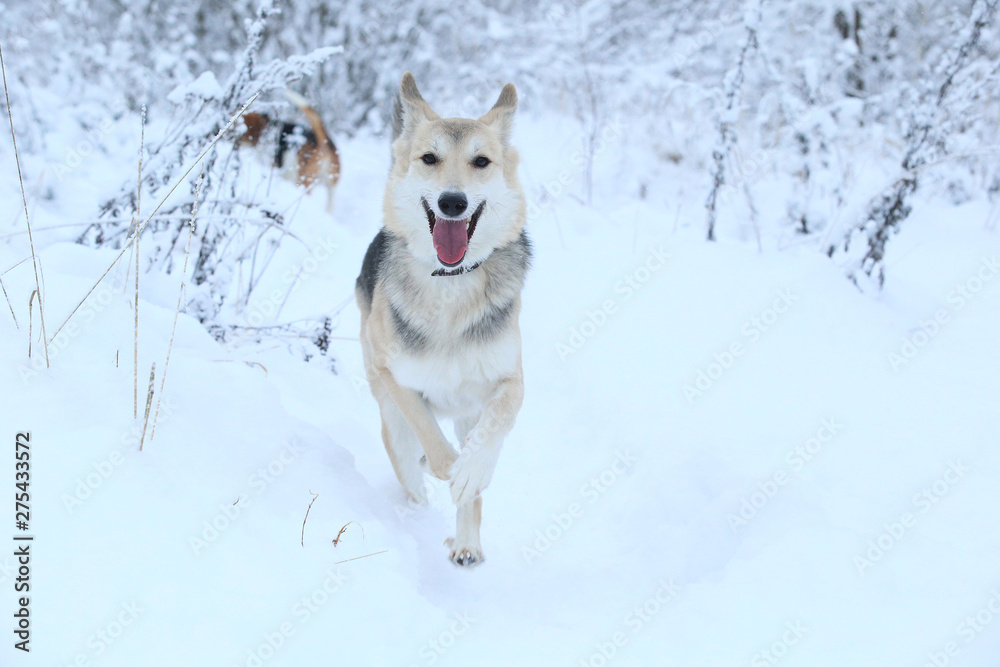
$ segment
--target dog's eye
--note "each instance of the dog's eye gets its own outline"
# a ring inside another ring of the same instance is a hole
[[[489,165],[491,161],[487,157],[483,156],[479,156],[474,159],[473,164],[478,168],[484,168]]]
[[[434,154],[430,153],[426,153],[420,158],[425,164],[430,165],[435,164],[438,160]]]

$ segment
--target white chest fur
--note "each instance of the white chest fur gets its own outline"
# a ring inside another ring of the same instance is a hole
[[[497,383],[503,379],[511,377],[516,373],[520,346],[515,330],[506,335],[486,344],[469,344],[458,346],[447,352],[441,351],[412,355],[404,352],[390,362],[390,368],[397,382],[421,393],[441,416],[456,417],[477,413],[495,392]]]

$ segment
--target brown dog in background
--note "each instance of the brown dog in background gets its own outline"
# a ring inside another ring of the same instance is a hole
[[[264,138],[275,143],[275,150],[272,162],[273,166],[284,171],[289,165],[289,177],[310,191],[316,183],[324,183],[327,189],[327,212],[332,211],[334,189],[340,177],[340,158],[335,145],[328,135],[319,115],[303,97],[291,91],[287,91],[288,98],[303,112],[309,123],[309,128],[290,122],[277,121],[262,113],[251,112],[244,115],[242,120],[247,130],[237,139],[237,145],[258,146]],[[294,153],[294,170],[290,164],[290,153]]]

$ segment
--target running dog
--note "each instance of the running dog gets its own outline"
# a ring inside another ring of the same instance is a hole
[[[423,472],[448,481],[457,510],[456,536],[446,541],[453,564],[472,568],[483,561],[480,533],[482,492],[490,483],[504,439],[513,426],[524,396],[519,325],[520,297],[532,252],[525,232],[526,202],[517,174],[519,155],[509,142],[518,99],[514,85],[507,83],[492,109],[478,119],[440,118],[422,98],[411,73],[403,76],[393,119],[392,165],[383,201],[384,225],[368,248],[354,292],[361,312],[361,342],[367,378],[380,409],[383,442],[399,482],[414,501],[427,504]],[[458,453],[444,436],[437,418],[452,418],[461,449]]]
[[[319,115],[302,96],[290,91],[286,91],[287,96],[305,115],[309,123],[309,128],[290,122],[276,121],[264,114],[253,112],[244,114],[243,121],[246,129],[237,140],[237,144],[257,147],[263,138],[275,144],[272,165],[282,171],[294,157],[294,168],[289,170],[291,179],[310,190],[317,183],[325,183],[327,190],[327,212],[332,211],[334,189],[340,177],[340,159],[335,145],[327,133]]]

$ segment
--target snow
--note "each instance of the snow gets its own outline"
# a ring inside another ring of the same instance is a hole
[[[167,100],[175,104],[179,105],[184,103],[186,97],[191,96],[202,99],[216,99],[222,96],[223,92],[222,88],[212,72],[206,71],[194,80],[188,83],[179,85],[167,95]]]
[[[989,206],[981,198],[957,207],[921,200],[893,246],[883,293],[862,295],[816,247],[701,240],[706,174],[688,173],[688,183],[637,201],[632,183],[647,165],[629,153],[629,131],[597,156],[593,208],[555,185],[573,164],[574,130],[558,120],[524,116],[514,136],[522,152],[522,180],[536,206],[528,227],[536,250],[521,313],[526,399],[483,504],[484,566],[468,572],[451,566],[442,543],[455,527],[447,485],[429,478],[430,508],[407,504],[380,442],[378,410],[364,382],[352,285],[365,249],[378,227],[388,154],[384,139],[366,136],[338,142],[344,167],[333,219],[324,214],[324,193],[308,196],[275,176],[267,195],[292,210],[291,229],[303,243],[284,242],[244,312],[248,322],[284,322],[333,313],[332,359],[301,360],[279,339],[221,345],[187,314],[179,317],[163,392],[159,392],[181,276],[144,271],[139,287],[139,417],[133,417],[133,318],[127,254],[57,337],[50,370],[27,359],[27,300],[34,283],[29,260],[2,276],[18,319],[0,315],[0,372],[7,388],[0,415],[9,432],[32,431],[34,664],[83,665],[557,664],[590,665],[987,665],[1000,651],[997,505],[1000,499],[997,331],[1000,326],[1000,243],[983,225]],[[50,337],[117,254],[73,245],[71,229],[38,232]],[[159,421],[138,451],[150,367],[155,361]],[[68,175],[81,199],[113,180],[95,168]],[[35,206],[38,228],[72,215],[72,200]],[[30,255],[21,234],[0,245],[3,270]],[[262,187],[268,171],[245,161],[246,187]],[[14,561],[0,557],[0,588],[10,591]],[[1,212],[8,221],[18,212],[11,199]],[[114,157],[100,154],[90,164],[110,164]]]

